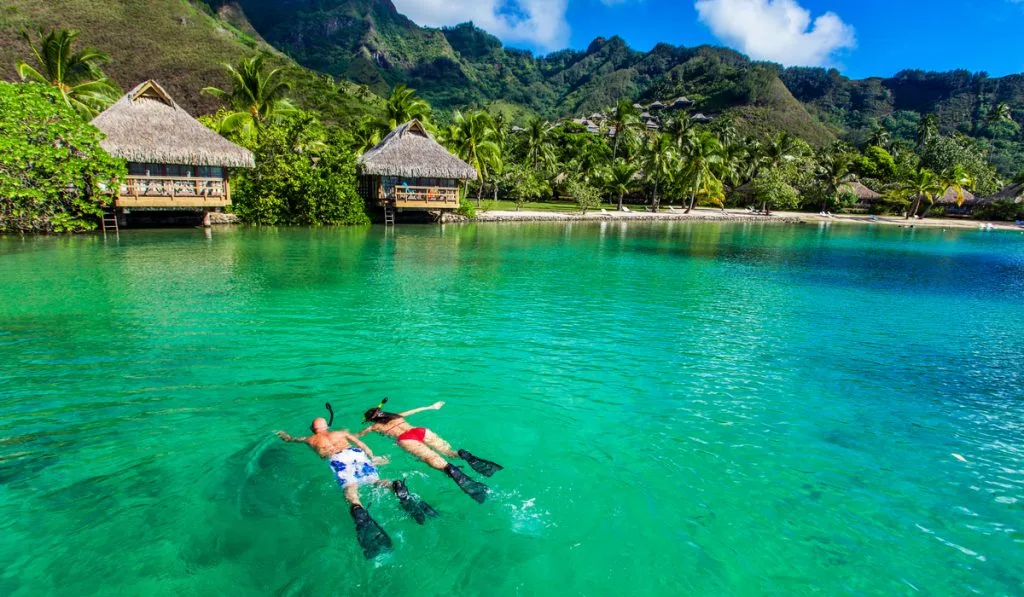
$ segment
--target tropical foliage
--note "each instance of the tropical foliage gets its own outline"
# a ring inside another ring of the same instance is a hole
[[[0,82],[0,232],[33,232],[50,233],[83,231],[95,228],[110,191],[118,188],[126,173],[124,162],[110,156],[99,147],[101,133],[82,120],[58,89],[44,84],[13,84]]]
[[[201,91],[225,101],[230,109],[221,113],[215,127],[222,134],[235,134],[242,139],[250,139],[257,135],[269,123],[281,121],[296,113],[296,107],[287,96],[291,88],[291,84],[283,80],[283,68],[267,68],[266,55],[261,54],[241,60],[237,65],[224,64],[224,68],[229,72],[232,88],[226,91],[215,87],[206,87]]]
[[[369,222],[362,199],[356,194],[355,157],[345,146],[344,141],[330,135],[312,115],[301,113],[284,122],[263,125],[258,141],[249,146],[255,153],[257,167],[253,170],[238,174],[233,202],[235,210],[243,221],[264,225],[289,224],[313,225],[334,224],[363,224]]]
[[[110,60],[108,55],[93,49],[74,50],[73,46],[80,32],[64,29],[38,33],[35,40],[26,32],[21,33],[33,55],[36,65],[23,61],[18,62],[17,71],[22,80],[52,86],[57,89],[65,103],[74,109],[85,119],[90,119],[114,102],[120,94],[118,88],[102,71],[101,66]]]

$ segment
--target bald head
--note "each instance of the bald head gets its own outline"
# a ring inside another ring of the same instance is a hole
[[[328,429],[328,424],[325,418],[319,417],[312,421],[310,428],[313,433],[325,433]]]

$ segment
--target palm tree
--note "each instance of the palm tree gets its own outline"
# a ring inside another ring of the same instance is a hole
[[[607,191],[613,196],[617,196],[618,200],[618,211],[623,211],[623,202],[624,196],[634,188],[636,182],[635,177],[639,169],[634,163],[619,158],[606,168],[604,178]]]
[[[723,160],[719,167],[719,174],[722,180],[728,184],[730,188],[734,189],[751,180],[756,172],[756,164],[758,157],[750,152],[755,146],[737,142],[727,142],[723,140]]]
[[[1012,111],[1009,105],[1005,102],[1000,102],[994,106],[989,112],[986,119],[986,123],[991,125],[992,124],[1000,122],[1013,122]]]
[[[788,162],[800,156],[801,148],[796,138],[787,132],[781,132],[776,134],[763,149],[763,153],[765,160],[765,165],[770,168],[779,168]]]
[[[926,114],[920,121],[917,129],[916,138],[918,148],[926,146],[932,139],[938,136],[938,126],[936,114]]]
[[[869,146],[875,146],[888,149],[892,142],[891,133],[885,128],[879,125],[872,133],[867,142]]]
[[[74,52],[72,47],[79,35],[79,31],[59,29],[45,34],[38,32],[38,44],[34,42],[27,32],[22,31],[22,36],[29,46],[38,64],[38,69],[20,60],[16,68],[21,79],[55,87],[61,94],[66,104],[86,119],[90,119],[114,102],[120,93],[116,86],[102,71],[101,65],[109,61],[107,54],[88,48]]]
[[[400,84],[395,87],[386,102],[385,106],[389,129],[389,131],[404,123],[414,119],[424,122],[429,120],[431,112],[431,107],[426,101],[416,96],[415,90]]]
[[[613,148],[612,157],[616,159],[621,141],[629,138],[630,132],[641,124],[639,111],[632,104],[628,99],[622,99],[618,101],[617,105],[608,121],[608,126],[616,129],[613,138]]]
[[[280,67],[264,72],[266,55],[258,55],[241,59],[237,66],[227,64],[223,65],[230,75],[232,86],[230,92],[214,87],[206,87],[201,92],[223,99],[229,104],[232,111],[228,112],[219,125],[219,133],[237,133],[244,138],[250,138],[254,135],[258,135],[266,124],[282,120],[295,114],[298,108],[286,97],[291,88],[291,83],[282,80],[284,70]]]
[[[822,201],[821,212],[825,212],[830,201],[834,200],[838,192],[839,187],[853,179],[849,169],[854,157],[842,144],[838,143],[818,153],[818,166],[815,177],[820,186],[822,193]]]
[[[648,145],[644,155],[643,166],[645,178],[653,185],[652,210],[657,213],[660,203],[658,192],[659,185],[664,185],[670,182],[672,173],[677,161],[677,155],[673,149],[671,140],[667,135],[656,134]]]
[[[541,161],[548,161],[552,154],[552,149],[549,143],[550,133],[553,127],[550,123],[540,118],[534,118],[528,123],[525,131],[527,156],[530,160],[534,169],[536,169]]]
[[[693,210],[698,194],[707,194],[721,188],[721,183],[715,172],[725,159],[722,145],[715,135],[707,131],[701,131],[686,145],[684,156],[688,163],[687,173],[693,183],[689,204],[686,209],[686,214]]]
[[[973,177],[961,164],[957,164],[952,167],[945,170],[937,177],[937,181],[942,188],[941,194],[944,194],[951,189],[955,191],[957,198],[957,205],[960,206],[964,203],[964,191],[968,188],[974,186],[975,182]]]
[[[935,198],[945,192],[945,188],[931,170],[922,167],[917,169],[910,177],[903,181],[898,190],[903,195],[913,199],[912,207],[907,211],[906,220],[916,215],[923,200],[927,200],[930,204],[934,203]]]
[[[377,145],[381,140],[381,130],[378,123],[371,117],[367,116],[362,119],[353,130],[353,150],[359,154],[365,153],[369,149]]]
[[[468,163],[477,171],[480,181],[480,186],[477,198],[478,203],[480,202],[488,170],[498,168],[501,160],[501,152],[500,147],[496,141],[496,134],[494,122],[486,111],[480,110],[465,113],[455,112],[453,122],[455,136],[450,141],[459,157]]]
[[[678,117],[669,119],[665,124],[663,131],[672,139],[677,151],[682,151],[691,138],[696,135],[696,130],[690,117],[685,115],[680,118]]]

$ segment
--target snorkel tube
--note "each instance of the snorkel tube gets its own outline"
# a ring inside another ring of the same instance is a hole
[[[328,411],[330,413],[330,417],[328,423],[328,427],[332,426],[334,418],[334,412],[332,406],[329,402],[325,402],[325,407]]]

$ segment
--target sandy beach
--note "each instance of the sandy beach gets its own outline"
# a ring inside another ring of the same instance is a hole
[[[689,215],[678,209],[674,210],[664,209],[657,213],[641,211],[620,212],[616,211],[590,211],[585,214],[579,212],[523,211],[496,211],[478,212],[476,221],[481,222],[589,221],[681,221],[685,220],[702,221],[762,222],[796,224],[803,223],[834,223],[891,226],[914,228],[944,228],[977,229],[983,227],[1004,230],[1024,230],[1012,222],[989,222],[978,220],[943,218],[907,219],[897,216],[881,216],[842,214],[827,216],[808,213],[777,211],[768,216],[755,214],[739,209],[696,208]]]

